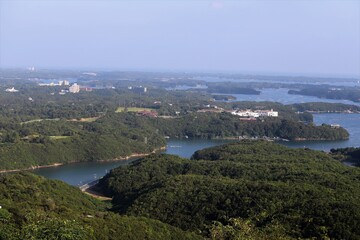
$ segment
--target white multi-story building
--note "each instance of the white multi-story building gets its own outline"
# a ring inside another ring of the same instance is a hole
[[[76,83],[73,84],[73,85],[69,87],[69,92],[74,93],[79,93],[80,91],[80,86]]]
[[[260,116],[259,113],[255,112],[253,112],[250,110],[238,110],[231,112],[231,114],[236,115],[242,117],[254,117],[256,118]]]
[[[273,109],[269,110],[258,110],[254,111],[250,110],[236,110],[231,112],[231,114],[236,115],[242,117],[250,117],[254,118],[263,117],[278,117],[278,113],[277,111],[273,111]]]
[[[278,113],[277,111],[273,111],[273,109],[269,110],[258,110],[255,112],[259,113],[259,116],[272,117],[278,117]]]

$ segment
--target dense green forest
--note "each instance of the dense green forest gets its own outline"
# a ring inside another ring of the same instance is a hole
[[[330,153],[332,154],[334,158],[336,158],[341,161],[351,163],[358,167],[360,167],[360,148],[350,147],[348,148],[343,148],[335,149],[331,149]]]
[[[149,153],[166,145],[164,136],[180,138],[184,137],[213,139],[218,138],[238,138],[239,136],[249,138],[260,138],[265,137],[295,140],[330,140],[347,139],[349,135],[344,128],[333,128],[327,125],[317,126],[310,123],[306,124],[292,119],[278,118],[261,119],[254,121],[240,121],[239,118],[228,113],[191,113],[181,116],[169,118],[156,118],[140,116],[136,113],[130,112],[116,113],[110,112],[98,118],[90,118],[90,121],[58,119],[46,119],[29,121],[21,123],[4,123],[0,133],[0,169],[22,169],[34,166],[83,161],[89,161],[119,159],[135,153]]]
[[[212,239],[216,240],[235,239],[360,239],[359,224],[360,174],[358,168],[352,168],[342,165],[339,161],[359,162],[359,149],[352,148],[332,150],[330,154],[306,149],[291,149],[266,141],[242,141],[237,143],[196,151],[191,160],[169,155],[155,154],[136,161],[131,165],[113,170],[92,189],[113,198],[111,202],[101,202],[62,182],[45,179],[25,172],[17,173],[0,173],[0,239]],[[211,93],[225,93],[259,94],[258,89],[266,87],[280,87],[300,89],[312,88],[312,85],[281,82],[288,79],[262,76],[214,75],[209,77],[260,80],[256,82],[205,82],[206,74],[174,73],[104,72],[85,74],[80,71],[59,71],[41,70],[32,72],[16,70],[0,70],[0,170],[22,169],[58,163],[120,159],[135,153],[144,154],[150,153],[166,144],[165,135],[174,138],[260,138],[264,137],[294,140],[333,140],[346,139],[350,136],[345,129],[332,127],[328,125],[314,126],[312,112],[359,112],[359,107],[339,104],[313,103],[285,105],[273,102],[226,102],[221,100],[235,100],[229,95],[219,95],[216,100]],[[279,118],[259,118],[254,121],[244,121],[228,113],[235,109],[272,110],[279,112]],[[67,86],[38,86],[44,80],[57,82],[64,79],[75,80],[82,86],[93,90],[70,94]],[[152,117],[128,109],[148,109],[155,113]],[[171,91],[166,89],[186,85],[187,91]],[[13,93],[4,91],[14,86],[19,91]],[[147,91],[133,91],[140,86],[146,87]],[[199,85],[206,85],[208,89],[195,89]],[[342,98],[345,96],[327,96],[320,97]],[[311,83],[313,79],[293,78],[305,80]],[[272,80],[280,80],[276,83],[266,82]],[[212,109],[219,112],[205,112]]]
[[[199,113],[197,114],[190,114],[181,118],[169,119],[150,119],[158,130],[159,129],[165,135],[173,137],[182,137],[187,136],[191,138],[219,138],[236,137],[241,136],[262,138],[260,137],[281,138],[291,140],[326,140],[347,139],[349,136],[347,131],[342,128],[333,128],[328,125],[316,126],[312,124],[307,124],[297,121],[278,118],[273,118],[259,119],[255,121],[242,121],[237,117],[227,113],[213,114],[215,113]]]
[[[0,240],[30,240],[51,239],[74,240],[89,240],[132,239],[136,240],[141,239],[151,239],[155,240],[162,239],[166,240],[171,239],[177,240],[188,239],[201,239],[201,237],[193,233],[186,232],[162,222],[143,217],[122,216],[108,211],[110,203],[102,202],[82,193],[79,189],[68,185],[60,181],[54,180],[47,180],[42,177],[27,173],[12,174],[0,175]]]
[[[197,151],[190,160],[168,155],[153,155],[135,162],[128,166],[115,169],[105,176],[96,187],[107,195],[113,197],[113,211],[123,214],[153,218],[185,230],[193,231],[214,239],[297,239],[301,238],[316,239],[360,239],[359,225],[360,221],[360,187],[359,183],[360,175],[359,169],[345,166],[323,152],[306,149],[292,149],[265,141],[242,141],[239,142]]]
[[[64,163],[84,161],[109,160],[123,158],[135,153],[149,153],[165,145],[165,139],[160,135],[156,133],[156,129],[141,122],[141,118],[134,115],[125,113],[121,121],[111,118],[110,114],[105,116],[93,122],[71,122],[64,120],[49,121],[49,120],[31,122],[26,124],[18,125],[19,129],[14,129],[3,134],[3,142],[0,146],[0,169],[17,169],[28,168],[32,166],[46,165],[56,163]]]
[[[360,220],[359,203],[360,191],[360,169],[344,166],[329,155],[322,152],[305,149],[292,149],[266,141],[242,141],[234,143],[197,151],[190,160],[170,155],[153,155],[136,161],[129,165],[112,170],[93,190],[100,191],[113,198],[112,202],[100,201],[84,194],[78,189],[56,180],[49,180],[26,172],[0,175],[0,239],[167,239],[275,239],[357,239],[360,235],[358,227]]]
[[[360,111],[360,106],[344,104],[340,103],[334,103],[314,102],[311,102],[307,103],[299,103],[288,105],[291,106],[294,111],[304,112],[308,111],[309,112],[332,113],[341,113],[345,112],[352,113],[359,113]]]

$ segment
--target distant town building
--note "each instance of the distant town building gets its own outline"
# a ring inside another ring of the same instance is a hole
[[[260,114],[252,111],[250,110],[238,110],[231,112],[232,115],[236,115],[242,117],[249,117],[256,118],[260,117]]]
[[[14,93],[15,92],[19,92],[19,90],[16,90],[13,86],[12,88],[8,88],[4,91]]]
[[[80,86],[76,83],[73,84],[73,85],[69,87],[69,92],[74,93],[79,93],[80,91]]]
[[[70,84],[68,80],[64,80],[63,83],[65,86],[69,86]]]

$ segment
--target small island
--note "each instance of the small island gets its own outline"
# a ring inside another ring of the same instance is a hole
[[[231,95],[225,95],[217,94],[213,94],[212,96],[215,101],[231,101],[236,100],[236,97],[235,97]]]

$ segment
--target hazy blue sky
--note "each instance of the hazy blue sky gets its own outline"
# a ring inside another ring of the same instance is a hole
[[[104,1],[66,0],[62,1],[0,0],[0,67],[23,67],[30,66],[52,68],[75,68],[161,70],[227,71],[240,72],[311,74],[339,75],[360,75],[360,1],[341,0],[281,1],[204,1]]]

